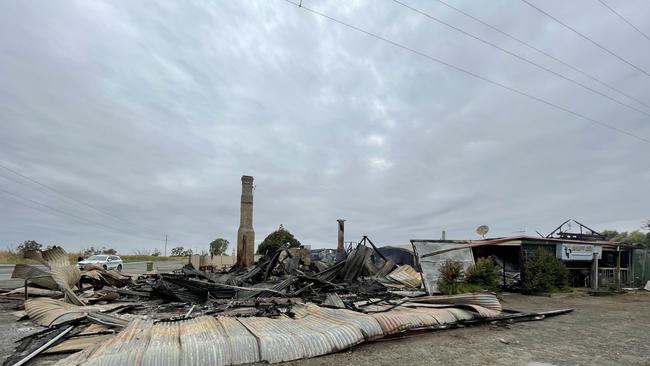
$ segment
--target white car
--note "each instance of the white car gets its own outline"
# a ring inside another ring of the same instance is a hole
[[[117,271],[121,271],[123,267],[123,262],[119,256],[111,255],[93,255],[88,258],[77,263],[79,268],[83,269],[86,264],[95,264],[101,266],[105,269],[116,269]]]

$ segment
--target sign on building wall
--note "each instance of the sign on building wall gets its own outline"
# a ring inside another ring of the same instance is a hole
[[[557,246],[557,257],[563,260],[568,261],[592,261],[593,257],[593,253],[598,253],[598,259],[602,259],[602,247],[600,246],[584,244],[575,244],[563,243]]]

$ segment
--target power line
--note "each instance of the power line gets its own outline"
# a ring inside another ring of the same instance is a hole
[[[75,202],[82,205],[92,209],[100,213],[119,220],[124,221],[124,219],[107,212],[92,205],[88,203],[68,195],[58,190],[38,181],[15,170],[4,165],[0,164],[0,168],[4,169],[31,182],[58,194],[59,195]]]
[[[132,236],[132,234],[123,232],[120,230],[111,226],[100,223],[59,209],[35,200],[21,196],[7,190],[0,188],[0,192],[4,193],[5,195],[35,204],[46,208],[57,213],[74,218],[77,220],[106,228],[111,230],[115,233],[125,234],[136,238],[155,241],[159,241],[160,239],[147,238],[143,237],[136,236]],[[35,210],[33,206],[22,204]]]
[[[650,36],[649,36],[642,31],[629,21],[621,14],[611,7],[605,2],[602,0],[598,0],[602,5],[608,9],[635,30],[647,39],[650,40]]]
[[[572,83],[623,106],[650,117],[650,113],[647,112],[630,105],[577,81],[539,64],[508,50],[496,44],[481,38],[431,15],[425,12],[404,3],[398,0],[391,0],[394,2],[410,10],[448,27],[467,36],[479,41],[518,59]]]
[[[104,215],[118,220],[122,222],[132,226],[136,231],[141,229],[135,224],[131,222],[113,214],[88,203],[66,194],[58,190],[35,179],[25,175],[16,170],[4,165],[0,164],[0,168],[4,169],[9,172],[57,194],[60,196],[91,209],[99,213]],[[156,230],[149,228],[150,231],[155,232]]]
[[[414,49],[373,33],[340,20],[303,5],[300,8],[344,26],[385,42],[399,48],[410,52],[463,73],[510,91],[537,101],[593,123],[644,142],[650,144],[650,139],[637,135],[604,122],[600,121],[541,98],[532,95],[496,81],[487,78],[478,74]],[[283,0],[286,2],[297,6],[300,5],[290,0]]]
[[[594,40],[573,28],[547,12],[543,10],[531,3],[527,0],[520,0],[536,10],[541,13],[552,19],[566,28],[603,50],[642,73],[650,77],[650,74],[644,70],[610,50],[596,42]]]
[[[552,55],[547,52],[532,45],[515,36],[504,31],[462,10],[441,0],[435,0],[443,5],[469,18],[474,20],[495,31],[535,51],[546,56],[555,61],[558,62],[574,71],[579,73],[588,78],[630,99],[631,99],[644,106],[650,108],[650,105],[643,101],[635,97],[630,95],[619,89],[611,85],[560,59]]]

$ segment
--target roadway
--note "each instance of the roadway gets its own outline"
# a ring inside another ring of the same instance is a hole
[[[170,272],[174,270],[179,269],[187,262],[185,259],[181,261],[154,261],[154,268],[158,273]],[[123,264],[123,268],[122,272],[126,274],[141,274],[146,272],[146,262],[128,262]],[[8,287],[9,282],[13,283],[17,281],[11,280],[11,276],[14,266],[13,264],[0,264],[0,281],[2,281],[1,287]],[[44,269],[47,267],[40,265],[34,265]],[[24,280],[17,280],[21,284]]]

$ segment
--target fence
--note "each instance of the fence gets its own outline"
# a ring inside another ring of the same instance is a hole
[[[617,284],[616,277],[616,268],[599,268],[599,282],[600,286],[615,285]],[[629,277],[630,279],[629,272],[629,268],[621,268],[620,273],[621,287],[630,287]]]
[[[637,249],[633,251],[632,261],[633,275],[631,286],[636,287],[641,287],[645,286],[646,282],[650,280],[650,250],[646,249]]]

